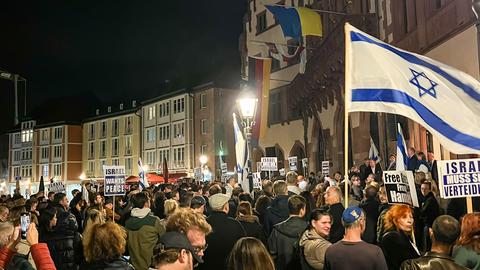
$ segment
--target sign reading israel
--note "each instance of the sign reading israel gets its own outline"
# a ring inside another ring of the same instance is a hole
[[[419,207],[415,186],[413,174],[411,171],[384,171],[384,180],[387,199],[390,204],[407,204],[411,206]]]
[[[473,196],[480,196],[480,159],[465,159],[461,160],[447,160],[437,161],[439,178],[440,192],[442,198],[446,199]]]
[[[103,165],[104,173],[104,192],[105,196],[121,196],[125,195],[125,166],[109,166]]]
[[[261,157],[262,167],[262,171],[277,171],[277,157]]]

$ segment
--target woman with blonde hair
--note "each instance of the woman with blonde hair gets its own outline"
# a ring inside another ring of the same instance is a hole
[[[386,232],[383,236],[380,245],[382,249],[389,269],[392,270],[398,270],[402,262],[408,259],[418,258],[420,255],[419,251],[414,241],[413,234],[414,226],[412,209],[407,205],[393,205],[386,213],[384,219],[384,227]]]
[[[172,214],[177,210],[179,206],[177,201],[173,199],[166,199],[164,203],[164,212],[165,218],[160,220],[160,223],[165,227],[168,217]]]
[[[117,269],[134,270],[133,266],[128,263],[121,255],[125,252],[126,242],[126,231],[120,226],[112,222],[107,222],[105,223],[97,223],[92,225],[91,230],[95,232],[95,234],[89,234],[84,237],[84,255],[86,263],[79,268],[81,269],[96,270]]]
[[[243,237],[238,240],[234,246],[229,256],[227,264],[227,270],[241,270],[245,269],[254,270],[275,270],[274,263],[269,254],[267,250],[260,240],[252,237]]]
[[[98,210],[93,208],[89,208],[86,213],[84,228],[82,235],[83,236],[82,241],[84,254],[86,254],[87,253],[88,245],[89,244],[87,239],[91,239],[96,233],[94,229],[92,228],[94,228],[96,224],[103,224],[105,223],[105,219],[103,213]]]
[[[473,213],[467,214],[461,219],[461,231],[460,236],[455,247],[453,251],[453,257],[456,263],[460,265],[464,266],[470,269],[480,270],[480,213]]]

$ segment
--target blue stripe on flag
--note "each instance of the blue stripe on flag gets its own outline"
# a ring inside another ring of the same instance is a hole
[[[408,95],[402,91],[394,89],[352,89],[352,102],[386,102],[402,104],[411,108],[432,128],[444,136],[453,141],[465,146],[476,150],[480,150],[480,139],[464,133],[454,128],[415,99]]]
[[[407,61],[414,64],[426,67],[437,73],[442,76],[451,83],[464,91],[468,95],[473,99],[480,102],[480,93],[470,86],[463,83],[459,80],[453,76],[443,70],[439,67],[420,58],[410,53],[398,50],[398,49],[385,43],[374,40],[362,34],[357,32],[351,31],[350,35],[352,42],[361,41],[373,44],[385,49],[397,55]]]
[[[403,162],[405,166],[405,169],[407,169],[408,165],[408,159],[407,155],[406,148],[403,142],[404,142],[404,139],[403,134],[401,134],[397,129],[397,147],[399,147],[403,157]]]

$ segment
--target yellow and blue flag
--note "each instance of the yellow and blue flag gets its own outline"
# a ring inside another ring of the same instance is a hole
[[[302,36],[312,35],[315,36],[322,36],[322,24],[320,15],[312,9],[301,7],[291,7],[271,6],[267,5],[266,7],[274,16],[278,21],[281,26],[283,32],[285,37],[290,37],[297,40],[300,40]]]

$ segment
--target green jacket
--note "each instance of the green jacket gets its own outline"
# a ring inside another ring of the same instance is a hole
[[[159,218],[151,214],[149,211],[147,212],[143,209],[134,208],[132,211],[132,216],[127,220],[125,225],[128,235],[128,249],[132,263],[136,270],[147,270],[150,266],[152,262],[153,250],[157,244],[161,235],[165,232],[165,227],[161,225]]]
[[[461,265],[473,270],[480,270],[480,254],[473,250],[472,249],[461,246],[455,246],[453,250],[453,256],[452,256],[457,264]]]

